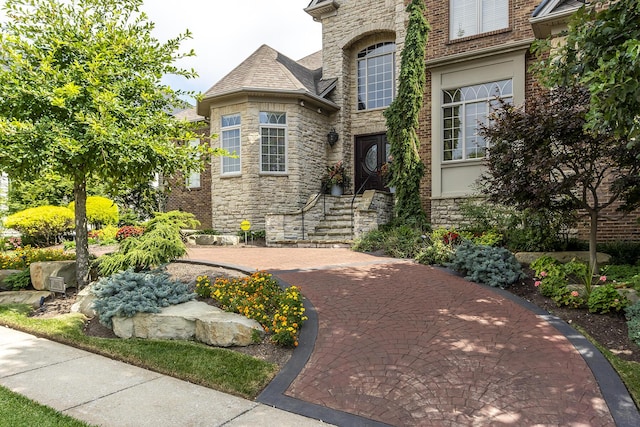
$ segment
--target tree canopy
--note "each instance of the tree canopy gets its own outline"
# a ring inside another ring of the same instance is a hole
[[[588,88],[590,95],[588,102],[590,108],[586,117],[588,129],[595,132],[612,132],[621,137],[637,138],[640,134],[640,55],[640,0],[620,0],[613,2],[602,0],[594,0],[580,8],[570,21],[566,39],[559,48],[554,49],[549,42],[538,48],[541,59],[537,67],[538,78],[548,87],[582,85]]]
[[[425,51],[430,27],[425,16],[425,5],[424,0],[412,0],[407,9],[409,20],[404,48],[401,53],[401,60],[398,95],[384,113],[387,124],[387,136],[391,146],[391,153],[392,159],[390,171],[390,186],[396,187],[396,216],[401,221],[415,221],[420,223],[425,221],[425,214],[422,208],[420,194],[420,182],[424,174],[424,166],[419,155],[419,147],[420,143],[417,131],[419,124],[419,113],[422,107],[423,98],[426,79],[425,60]]]
[[[194,52],[180,53],[180,43],[191,36],[188,31],[163,43],[152,37],[153,24],[141,10],[142,0],[6,0],[4,8],[8,19],[0,28],[0,168],[13,177],[30,181],[46,171],[72,179],[74,191],[79,285],[86,283],[88,260],[86,221],[86,186],[89,175],[113,187],[134,186],[151,181],[156,173],[170,174],[179,169],[190,170],[200,166],[199,158],[186,142],[195,137],[186,122],[177,121],[170,113],[185,104],[180,97],[186,93],[174,90],[160,81],[164,75],[173,74],[191,78],[196,72],[181,69],[172,64],[177,60]]]
[[[597,222],[604,210],[618,201],[622,201],[621,210],[632,210],[640,204],[640,146],[627,148],[628,141],[609,133],[596,135],[585,130],[589,106],[589,90],[579,87],[561,87],[530,97],[522,108],[502,103],[487,125],[480,125],[480,133],[490,144],[487,159],[487,170],[479,180],[483,193],[489,195],[490,200],[519,208],[547,209],[568,212],[582,210],[590,217],[590,260],[593,267],[597,266],[596,260]]]

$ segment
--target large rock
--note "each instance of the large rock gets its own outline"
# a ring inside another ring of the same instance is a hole
[[[10,291],[6,292],[0,292],[0,305],[11,304],[28,304],[35,308],[40,308],[40,302],[43,297],[46,299],[51,297],[53,293],[46,291]]]
[[[158,313],[139,313],[132,317],[113,317],[113,331],[118,337],[127,338],[181,339],[186,340],[195,339],[213,345],[226,347],[235,345],[242,346],[251,345],[253,336],[257,333],[261,336],[265,333],[258,322],[233,313],[228,313],[202,302],[192,301],[164,308]]]
[[[239,314],[224,312],[210,314],[204,317],[197,319],[195,323],[196,330],[195,335],[196,340],[210,345],[222,347],[237,346],[246,346],[252,344],[255,336],[261,339],[264,335],[264,330],[256,320],[249,319]]]
[[[12,288],[4,283],[4,279],[8,276],[9,276],[13,274],[19,273],[23,270],[12,270],[9,269],[5,270],[0,270],[0,291],[4,291],[11,290]]]
[[[520,252],[515,254],[516,259],[523,265],[529,265],[542,256],[549,256],[563,263],[570,262],[573,258],[588,263],[589,261],[589,251],[565,251],[563,252]],[[609,263],[611,256],[604,253],[597,253],[597,261],[599,265],[604,265]]]
[[[35,262],[30,265],[30,271],[32,286],[37,290],[49,290],[49,277],[63,277],[67,288],[73,287],[77,287],[76,274],[76,262],[72,260],[68,261],[59,261]]]
[[[96,316],[96,313],[93,307],[93,304],[96,298],[94,294],[91,292],[92,284],[90,284],[77,293],[75,303],[71,307],[71,312],[78,312],[83,314],[86,316],[91,318]]]
[[[238,245],[241,239],[237,236],[231,235],[199,235],[197,234],[195,235],[188,236],[188,242],[192,244],[199,245]]]

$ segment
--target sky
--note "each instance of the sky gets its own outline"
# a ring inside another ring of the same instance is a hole
[[[166,77],[163,82],[175,89],[191,90],[197,92],[205,92],[212,86],[262,45],[266,44],[296,61],[321,49],[321,25],[303,10],[311,0],[145,0],[142,9],[155,24],[154,35],[160,42],[172,38],[188,29],[192,34],[192,39],[184,42],[181,50],[185,52],[194,49],[197,57],[183,59],[176,64],[183,68],[194,69],[199,74],[198,78],[188,80],[178,76]],[[4,13],[0,12],[0,20],[4,20]]]
[[[212,86],[262,45],[266,44],[294,60],[300,59],[321,49],[321,25],[303,10],[309,4],[309,0],[169,0],[145,0],[143,9],[148,15],[150,20],[156,24],[155,35],[161,41],[174,37],[188,29],[192,32],[193,38],[183,44],[185,52],[193,48],[197,56],[177,63],[184,68],[194,68],[199,75],[197,79],[188,80],[178,77],[166,78],[164,82],[176,89],[193,90],[197,92],[204,92]]]

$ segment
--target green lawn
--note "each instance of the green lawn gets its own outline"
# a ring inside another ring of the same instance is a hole
[[[0,306],[0,324],[96,353],[141,367],[227,393],[250,399],[255,398],[277,373],[278,366],[231,350],[211,347],[196,342],[186,341],[131,339],[110,339],[85,336],[82,331],[84,322],[82,314],[70,314],[54,318],[45,319],[27,317],[31,309],[28,305]]]
[[[65,415],[47,406],[41,405],[28,399],[21,395],[13,392],[4,387],[0,386],[0,427],[31,427],[35,426],[42,427],[87,427],[91,425]]]

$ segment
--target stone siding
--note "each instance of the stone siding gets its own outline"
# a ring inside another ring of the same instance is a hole
[[[354,136],[381,133],[386,132],[386,123],[382,113],[385,109],[357,111],[357,83],[356,60],[358,52],[376,43],[392,41],[396,43],[396,78],[399,74],[400,53],[404,44],[405,28],[407,20],[405,0],[366,0],[356,1],[336,0],[339,5],[335,15],[322,18],[323,56],[323,79],[338,78],[337,86],[330,99],[342,108],[332,116],[334,125],[340,136],[339,141],[330,152],[328,161],[332,163],[343,160],[350,175],[354,176]]]
[[[212,225],[214,229],[227,233],[238,231],[240,222],[246,219],[252,223],[252,230],[265,230],[265,216],[269,213],[291,212],[302,208],[310,194],[317,193],[321,186],[321,178],[325,171],[327,146],[326,135],[330,127],[327,116],[305,107],[294,101],[269,102],[263,98],[255,99],[247,98],[239,102],[221,107],[213,107],[211,111],[211,134],[220,134],[220,119],[222,115],[241,114],[241,174],[221,176],[221,159],[214,159],[211,169],[211,203],[213,211]],[[277,112],[285,112],[287,116],[287,172],[282,174],[260,173],[260,130],[259,115],[260,111]],[[214,147],[220,147],[220,139],[214,139],[212,143]]]
[[[367,190],[363,195],[362,199],[354,211],[354,238],[358,238],[370,231],[377,230],[380,226],[388,223],[394,218],[394,205],[395,197],[389,193]]]

